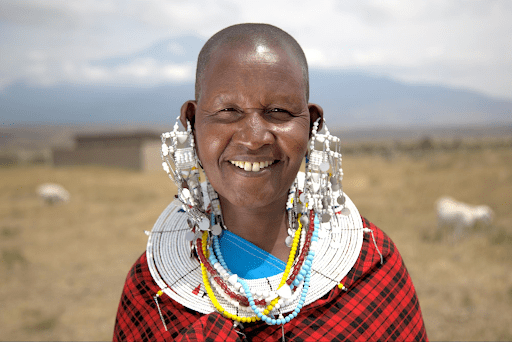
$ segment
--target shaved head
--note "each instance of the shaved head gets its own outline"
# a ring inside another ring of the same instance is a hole
[[[218,32],[208,40],[201,50],[198,59],[196,72],[195,93],[196,101],[199,101],[201,94],[201,85],[204,73],[212,56],[218,53],[226,53],[228,54],[236,48],[242,47],[258,51],[266,49],[279,49],[284,51],[299,65],[302,70],[306,100],[309,101],[309,81],[307,61],[303,51],[300,46],[294,38],[284,31],[274,26],[266,24],[238,24],[226,28]]]

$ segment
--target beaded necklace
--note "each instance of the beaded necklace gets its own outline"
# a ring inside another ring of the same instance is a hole
[[[189,309],[206,314],[217,310],[205,287],[208,284],[218,303],[224,310],[241,318],[239,322],[249,322],[259,318],[252,306],[247,292],[241,282],[246,282],[255,305],[259,310],[262,320],[266,315],[270,321],[282,319],[286,322],[293,317],[279,317],[281,312],[293,314],[296,310],[319,299],[336,286],[352,267],[358,256],[362,244],[363,232],[362,223],[357,209],[347,196],[346,206],[350,209],[350,215],[340,215],[338,210],[334,212],[330,221],[317,226],[304,215],[292,218],[296,226],[293,230],[293,240],[298,239],[294,252],[290,254],[285,269],[282,273],[264,278],[245,279],[231,283],[234,279],[226,271],[227,266],[215,268],[211,258],[213,254],[219,263],[221,254],[215,251],[215,235],[206,240],[207,251],[202,250],[202,231],[197,231],[193,240],[199,260],[191,255],[187,234],[190,230],[187,223],[188,215],[184,212],[182,203],[176,201],[170,204],[163,212],[148,235],[147,255],[148,265],[153,278],[165,294]],[[276,293],[283,287],[283,280],[293,294],[288,299]],[[296,200],[303,186],[304,176],[299,174]],[[314,258],[314,262],[308,271],[306,267]],[[203,279],[203,272],[206,272],[207,282]],[[205,206],[212,202],[206,198]],[[308,220],[314,234],[308,228]],[[227,277],[223,276],[220,271],[225,272]],[[215,222],[220,215],[215,215]],[[288,202],[294,206],[296,202]]]
[[[301,223],[295,234],[286,267],[276,293],[264,296],[260,293],[253,293],[246,281],[230,271],[222,256],[218,236],[213,236],[213,251],[208,250],[208,232],[204,232],[201,239],[197,239],[198,254],[201,264],[202,276],[206,291],[216,310],[228,318],[242,323],[262,320],[270,325],[287,323],[297,315],[304,304],[309,288],[311,268],[315,252],[310,243],[317,241],[319,224],[318,217],[311,210],[309,227],[303,230],[307,230],[306,239],[293,272],[289,278],[292,266],[294,262],[302,230]],[[208,273],[220,287],[221,294],[233,303],[236,308],[240,305],[250,306],[255,315],[247,317],[232,313],[221,306],[215,295],[208,278]],[[278,319],[268,316],[273,309],[279,310],[292,296],[292,290],[302,283],[302,290],[296,292],[302,294],[294,311],[284,318],[281,313]],[[230,290],[221,277],[225,278],[234,286],[235,290],[244,293],[247,297],[242,297]],[[253,296],[266,297],[265,300],[255,300]],[[261,311],[257,306],[263,306],[269,302],[265,309]]]

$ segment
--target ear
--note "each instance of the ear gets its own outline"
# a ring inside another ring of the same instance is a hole
[[[192,129],[194,129],[195,117],[196,112],[197,108],[197,102],[194,100],[189,100],[184,103],[181,108],[180,115],[180,121],[186,129],[187,125],[187,120],[191,123]]]
[[[318,131],[322,130],[323,124],[323,111],[322,107],[316,104],[310,103],[309,102],[308,107],[310,115],[310,132],[309,136],[311,137],[311,133],[313,126],[314,122],[318,120],[320,118],[319,126],[318,127]]]

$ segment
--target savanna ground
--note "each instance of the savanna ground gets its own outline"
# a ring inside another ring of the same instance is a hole
[[[111,340],[117,306],[126,274],[132,264],[145,249],[146,237],[143,230],[149,230],[162,210],[172,199],[175,189],[165,173],[142,173],[95,167],[53,168],[45,166],[0,168],[0,340]],[[362,215],[374,222],[390,235],[399,248],[417,289],[430,340],[512,340],[512,326],[510,322],[512,311],[512,147],[504,148],[424,152],[419,154],[388,157],[365,155],[347,155],[344,159],[344,189],[358,207]],[[470,204],[487,204],[495,211],[495,219],[491,227],[472,232],[459,242],[453,243],[436,235],[435,201],[445,194]],[[44,206],[35,195],[35,187],[44,182],[60,183],[71,192],[71,201],[65,205]]]

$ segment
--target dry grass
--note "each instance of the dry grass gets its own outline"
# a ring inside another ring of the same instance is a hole
[[[0,340],[111,340],[115,313],[126,273],[136,258],[144,251],[146,238],[142,231],[150,229],[161,211],[171,200],[174,193],[171,181],[162,173],[139,173],[113,169],[91,168],[51,168],[41,167],[0,169],[0,308]],[[351,156],[344,159],[345,189],[364,215],[388,233],[399,247],[417,288],[430,340],[512,340],[512,328],[507,317],[512,311],[512,223],[511,204],[512,182],[512,149],[491,150],[437,152],[413,158],[400,156],[390,160],[379,157]],[[469,203],[490,205],[496,213],[495,225],[486,231],[477,231],[455,245],[435,238],[434,201],[444,194]],[[70,191],[72,198],[69,204],[45,207],[34,195],[36,186],[44,182],[57,182]]]

